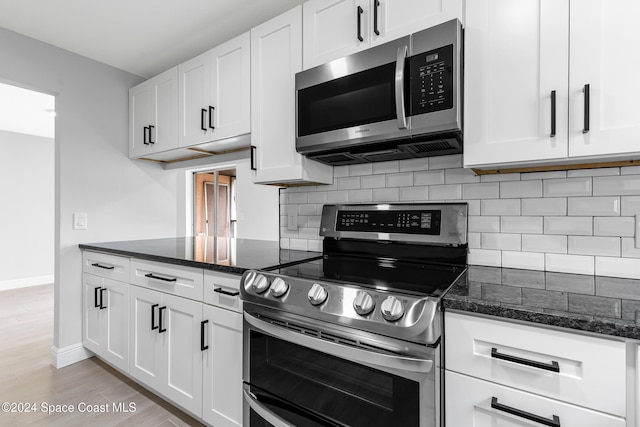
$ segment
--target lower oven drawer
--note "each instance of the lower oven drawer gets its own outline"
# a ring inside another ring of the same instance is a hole
[[[447,371],[445,375],[446,392],[445,397],[445,413],[446,427],[460,427],[464,426],[485,427],[499,426],[504,427],[546,426],[569,427],[626,427],[624,419],[558,401],[463,375]],[[539,419],[533,421],[534,416]]]
[[[623,342],[519,324],[456,313],[445,313],[445,362],[446,369],[600,411],[619,416],[625,416],[626,397],[625,347]]]

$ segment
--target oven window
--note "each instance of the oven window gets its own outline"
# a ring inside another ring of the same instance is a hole
[[[251,330],[250,335],[250,384],[260,389],[301,409],[333,421],[336,425],[363,426],[369,427],[399,425],[407,427],[419,426],[420,386],[418,382],[365,366]]]
[[[395,62],[333,80],[298,91],[298,136],[302,136],[396,119],[395,104]]]

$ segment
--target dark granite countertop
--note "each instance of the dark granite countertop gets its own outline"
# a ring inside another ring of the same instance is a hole
[[[456,310],[481,314],[551,326],[632,339],[640,339],[640,280],[525,270],[475,266],[469,266],[468,271],[450,288],[443,301],[444,310]]]
[[[267,270],[304,260],[321,257],[321,253],[295,250],[284,250],[279,248],[279,242],[247,239],[216,238],[212,237],[199,236],[195,237],[165,238],[159,239],[79,244],[80,249],[85,249],[148,260],[212,270],[235,274],[240,274],[249,269],[256,269]]]

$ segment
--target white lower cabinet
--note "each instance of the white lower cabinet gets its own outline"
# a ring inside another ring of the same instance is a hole
[[[110,364],[126,372],[128,368],[129,345],[128,340],[128,309],[129,299],[128,295],[129,289],[128,284],[90,274],[83,273],[83,303],[84,310],[83,323],[83,345]]]
[[[131,354],[129,372],[132,376],[199,418],[202,413],[202,356],[200,331],[202,319],[202,303],[148,289],[131,285],[131,333],[130,340]]]
[[[203,305],[203,315],[208,327],[206,334],[208,348],[205,352],[203,371],[203,419],[208,423],[216,427],[237,427],[241,425],[242,415],[242,315],[237,312],[207,305]]]
[[[569,427],[626,427],[624,419],[537,395],[457,373],[446,371],[445,378],[446,390],[446,425],[450,427],[472,426],[477,427],[506,427],[510,426],[517,427],[543,425]]]

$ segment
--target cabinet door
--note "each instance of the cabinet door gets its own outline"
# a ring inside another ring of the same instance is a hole
[[[448,371],[446,371],[445,378],[446,389],[445,394],[445,403],[446,425],[452,427],[464,426],[485,427],[499,426],[504,427],[522,427],[538,425],[551,425],[554,416],[558,417],[558,425],[565,427],[625,427],[625,419],[615,417],[533,394],[527,393],[511,388]],[[542,422],[533,422],[522,416],[524,412],[538,416]],[[495,409],[492,405],[493,398],[497,399],[494,403]]]
[[[205,352],[203,372],[204,385],[203,390],[203,417],[206,422],[217,427],[236,427],[242,425],[242,315],[236,312],[211,306],[204,305],[204,319],[208,320],[207,329],[207,343],[209,347]]]
[[[173,149],[178,147],[178,80],[177,67],[173,67],[152,79],[152,119],[150,123],[152,126],[149,132],[148,141],[151,145],[150,149],[150,153],[154,153]]]
[[[369,0],[309,0],[303,4],[303,37],[304,69],[311,68],[369,47],[370,41],[370,19],[371,12]]]
[[[213,116],[212,121],[213,128],[212,135],[213,141],[232,137],[250,132],[250,34],[247,32],[211,50],[211,103]]]
[[[256,183],[278,183],[312,181],[322,183],[332,183],[332,167],[306,159],[295,151],[295,73],[301,71],[302,59],[302,26],[301,7],[299,6],[251,30],[251,77],[252,97],[251,101],[252,143],[256,147],[255,156],[255,173],[252,180]]]
[[[456,18],[464,23],[462,0],[372,0],[371,11],[371,46],[384,43]]]
[[[165,330],[160,333],[165,336],[165,360],[164,365],[166,381],[161,392],[173,401],[198,417],[202,417],[202,365],[201,336],[202,304],[183,298],[164,294],[159,321]]]
[[[179,146],[184,147],[206,142],[212,138],[210,133],[213,124],[209,114],[210,106],[210,69],[211,65],[210,52],[206,52],[183,63],[178,66],[179,96]]]
[[[162,294],[156,291],[135,286],[131,286],[130,291],[130,346],[131,352],[129,362],[129,371],[130,375],[152,388],[160,391],[166,381],[163,376],[165,373],[162,366],[164,359],[163,355],[165,334],[159,333],[159,311],[162,301]]]
[[[570,96],[570,140],[569,153],[570,157],[640,153],[640,74],[640,57],[632,52],[640,43],[640,3],[636,0],[581,0],[571,2]],[[589,84],[589,97],[588,132],[584,133],[586,124],[584,86]]]
[[[84,273],[83,276],[83,309],[84,313],[83,318],[83,345],[88,349],[97,354],[103,353],[104,339],[103,334],[104,328],[102,324],[103,322],[99,305],[100,297],[99,292],[104,286],[104,279],[96,276]]]
[[[151,85],[146,81],[134,87],[129,90],[129,157],[133,158],[141,156],[148,151],[148,127],[151,123],[152,117],[151,113],[152,105],[152,94]]]
[[[128,372],[129,352],[129,342],[128,338],[129,324],[129,284],[115,281],[110,279],[104,279],[104,287],[107,291],[103,293],[103,298],[101,308],[102,315],[104,318],[103,324],[104,330],[104,347],[101,356],[109,363],[125,372]]]
[[[566,158],[568,154],[567,101],[569,1],[565,0],[479,0],[466,3],[465,51],[464,160],[465,167],[558,159]],[[552,136],[552,94],[555,90],[555,136]]]

